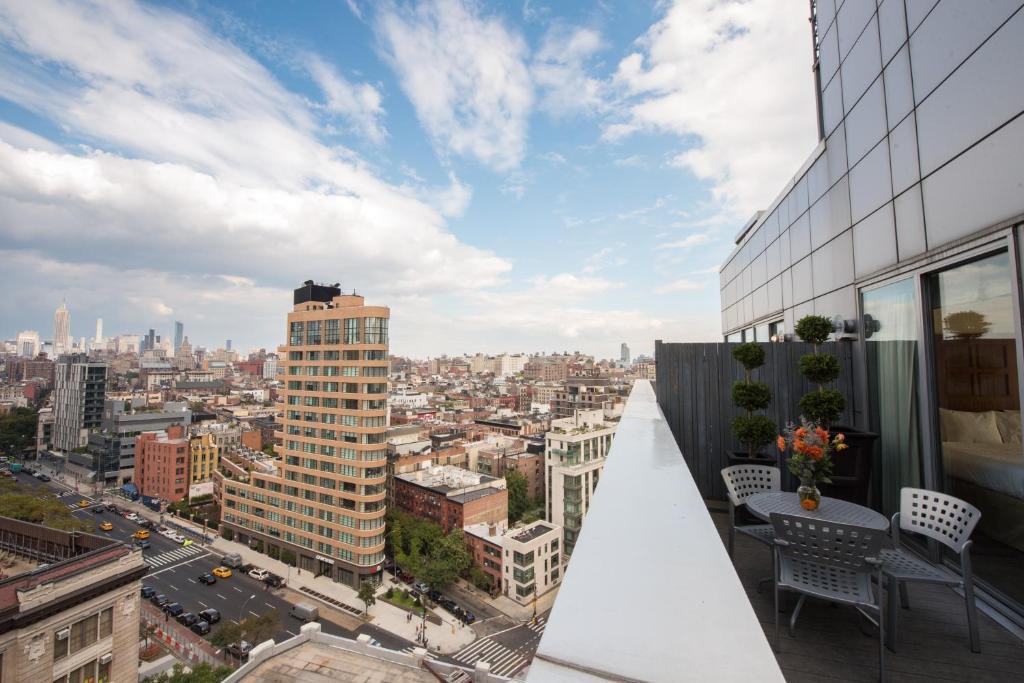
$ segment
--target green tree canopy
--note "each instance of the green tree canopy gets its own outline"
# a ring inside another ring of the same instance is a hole
[[[94,526],[91,520],[75,518],[70,511],[53,493],[43,489],[27,489],[18,486],[14,480],[3,478],[0,482],[0,515],[57,529],[68,531],[92,531]]]
[[[398,567],[434,587],[439,588],[451,582],[470,565],[471,559],[466,549],[461,530],[454,530],[446,536],[439,525],[413,516],[398,510],[388,510],[387,522],[388,526],[387,537],[392,549],[393,556]]]
[[[376,587],[372,581],[362,581],[358,591],[358,597],[365,605],[364,613],[368,613],[369,607],[375,604],[376,600],[375,595]]]
[[[228,677],[233,672],[230,666],[215,666],[204,662],[193,665],[188,672],[181,663],[176,664],[170,673],[165,672],[158,675],[145,678],[141,683],[218,683]]]
[[[20,455],[25,449],[34,445],[37,431],[37,422],[38,416],[36,412],[28,408],[19,407],[4,415],[0,415],[0,454],[11,455]]]
[[[521,519],[525,511],[530,507],[530,503],[528,493],[528,483],[526,477],[518,471],[513,470],[506,472],[505,477],[508,494],[508,520],[510,524],[513,524]]]

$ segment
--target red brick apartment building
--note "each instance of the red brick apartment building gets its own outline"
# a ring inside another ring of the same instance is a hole
[[[136,438],[136,481],[142,494],[172,502],[180,501],[186,497],[189,485],[190,444],[182,426],[175,425],[168,428],[166,432],[144,432]]]
[[[437,466],[397,475],[393,478],[395,507],[416,516],[430,520],[440,525],[445,533],[469,525],[481,523],[506,523],[508,512],[508,496],[504,480],[451,466]]]

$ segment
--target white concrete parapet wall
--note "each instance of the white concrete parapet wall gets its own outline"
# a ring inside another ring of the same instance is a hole
[[[638,380],[634,384],[599,484],[527,679],[531,683],[558,681],[641,681],[653,683],[676,683],[683,680],[724,682],[783,681],[782,673],[706,507],[656,401],[650,381]]]

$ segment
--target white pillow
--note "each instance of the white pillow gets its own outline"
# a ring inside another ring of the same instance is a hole
[[[1022,425],[1020,412],[1016,410],[996,412],[996,418],[997,426],[1004,444],[1022,445]]]
[[[940,426],[943,442],[1002,444],[1003,440],[996,422],[996,411],[973,412],[965,411],[957,411],[940,408]]]

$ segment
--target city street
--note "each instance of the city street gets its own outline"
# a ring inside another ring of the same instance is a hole
[[[478,661],[485,661],[491,664],[491,673],[510,677],[522,670],[531,661],[545,628],[549,612],[538,615],[536,623],[521,624],[496,633],[490,634],[475,641],[452,656],[458,664],[472,668]]]
[[[143,582],[169,597],[171,602],[180,602],[187,611],[197,612],[211,607],[221,612],[222,622],[212,626],[211,635],[225,623],[276,611],[280,616],[280,630],[272,637],[278,642],[296,635],[302,623],[289,615],[291,603],[284,599],[285,589],[272,590],[265,584],[235,570],[230,578],[217,580],[216,584],[207,586],[198,582],[197,577],[220,565],[221,555],[198,542],[186,547],[153,531],[149,536],[150,546],[142,552],[150,570]],[[79,500],[95,502],[94,498],[77,493],[57,481],[43,482],[22,471],[15,475],[18,485],[30,488],[44,487],[58,494],[74,516],[93,521],[95,534],[130,544],[138,525],[114,512],[93,513],[90,508],[79,508]],[[369,624],[362,624],[354,629],[345,629],[331,619],[353,622],[353,617],[310,598],[301,600],[318,606],[324,633],[353,638],[365,632],[386,647],[399,650],[412,648],[415,644]],[[114,526],[109,532],[98,527],[104,520]],[[114,498],[114,505],[123,506],[124,501]]]

